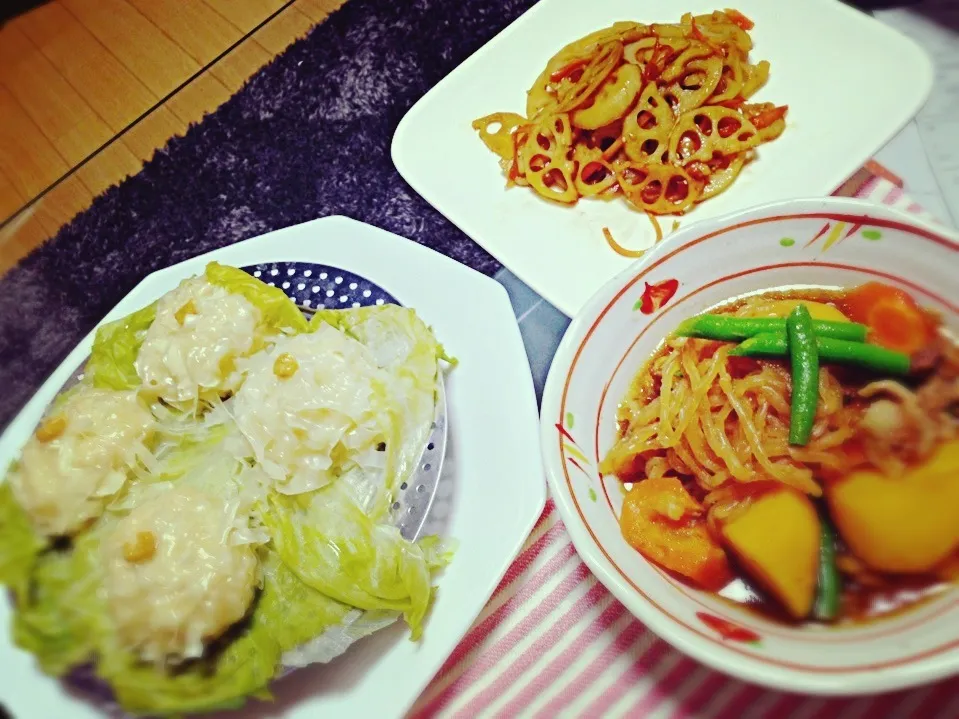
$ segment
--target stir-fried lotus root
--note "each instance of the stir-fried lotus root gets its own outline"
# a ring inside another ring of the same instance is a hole
[[[622,21],[567,45],[552,57],[527,94],[526,116],[500,112],[477,119],[472,125],[488,148],[498,155],[509,185],[529,186],[544,198],[570,205],[582,197],[610,198],[620,193],[633,207],[651,214],[680,214],[727,189],[754,155],[756,146],[776,139],[785,129],[786,106],[778,107],[770,103],[747,104],[747,100],[767,82],[770,64],[764,60],[754,65],[749,62],[751,20],[731,9],[700,16],[684,15],[679,23],[646,25]]]

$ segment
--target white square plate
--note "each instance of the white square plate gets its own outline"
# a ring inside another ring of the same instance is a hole
[[[684,12],[707,13],[725,5],[711,0],[688,0],[677,5],[648,0],[542,0],[440,82],[413,107],[398,126],[392,145],[393,162],[410,185],[463,231],[559,309],[572,316],[601,285],[632,262],[614,253],[605,242],[601,229],[608,226],[617,242],[633,250],[651,246],[655,235],[649,219],[618,201],[583,200],[571,208],[541,199],[529,188],[507,189],[495,155],[486,148],[470,125],[474,119],[498,111],[524,112],[526,92],[552,55],[567,43],[617,21],[676,22]],[[726,192],[699,205],[683,218],[663,217],[660,225],[668,232],[675,218],[685,224],[768,202],[831,193],[918,112],[932,87],[933,71],[928,57],[914,42],[868,16],[835,0],[741,0],[730,4],[754,21],[752,59],[771,62],[770,80],[754,99],[790,105],[787,129],[779,139],[760,148],[757,157]]]
[[[506,292],[497,282],[433,251],[382,230],[342,217],[330,217],[279,230],[181,263],[148,276],[107,315],[104,322],[121,317],[153,301],[190,275],[202,273],[209,260],[241,267],[279,260],[326,264],[355,273],[385,288],[402,304],[415,309],[460,364],[446,377],[449,435],[441,485],[432,511],[448,512],[446,534],[459,542],[455,559],[439,579],[437,597],[420,643],[414,645],[399,625],[359,642],[333,664],[302,669],[275,685],[276,705],[253,704],[238,715],[308,718],[322,716],[401,717],[444,662],[484,606],[541,513],[547,495],[539,445],[537,409],[527,356]],[[32,656],[14,647],[10,636],[11,615],[8,602],[0,599],[0,671],[3,701],[15,717],[69,717],[73,719],[100,716],[99,710],[38,670]],[[7,467],[28,437],[49,401],[89,354],[93,332],[80,343],[0,437],[0,467]]]

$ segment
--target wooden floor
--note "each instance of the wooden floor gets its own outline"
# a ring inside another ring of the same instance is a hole
[[[0,28],[0,224],[0,274],[8,269],[91,203],[94,197],[140,169],[156,150],[228,99],[256,71],[337,8],[342,0],[55,0],[15,18]]]

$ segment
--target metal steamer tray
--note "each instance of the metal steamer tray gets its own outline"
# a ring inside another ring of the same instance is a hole
[[[364,278],[347,271],[321,264],[282,261],[247,266],[240,268],[269,285],[280,288],[294,301],[304,314],[311,316],[319,309],[346,309],[387,304],[403,305],[383,288]],[[394,495],[391,510],[392,521],[406,540],[415,541],[423,534],[439,487],[447,446],[447,401],[442,370],[438,370],[434,419],[428,439],[414,471],[400,486]],[[98,701],[98,705],[115,717],[127,717],[114,702],[111,687],[94,674],[92,666],[84,666],[71,671],[66,678],[67,683]],[[60,391],[67,389],[83,378],[82,364]],[[280,669],[277,680],[297,670],[293,665]]]

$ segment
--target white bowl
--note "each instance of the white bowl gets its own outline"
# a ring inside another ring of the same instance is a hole
[[[959,236],[950,236],[895,211],[854,200],[830,198],[775,203],[689,226],[595,293],[571,324],[551,366],[542,404],[541,438],[552,494],[579,553],[601,581],[639,619],[669,643],[715,669],[769,687],[814,694],[857,694],[898,689],[959,673],[959,586],[899,616],[852,628],[790,627],[770,621],[678,581],[647,561],[622,539],[617,519],[623,502],[616,477],[603,478],[595,467],[614,440],[616,407],[631,379],[665,337],[682,320],[733,296],[785,286],[852,286],[873,279],[904,288],[926,306],[941,311],[948,327],[959,330]],[[644,307],[641,300],[648,286],[675,290],[658,308]]]

